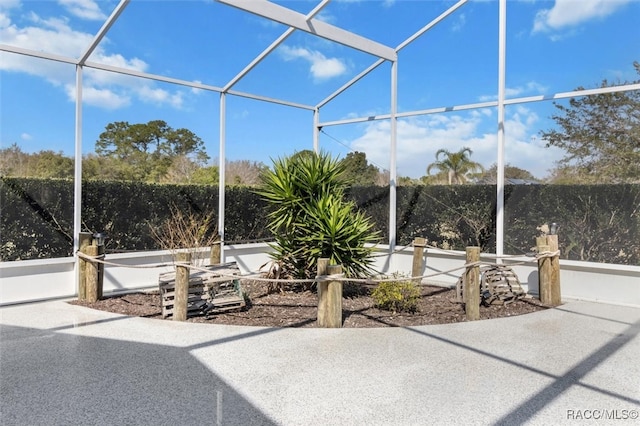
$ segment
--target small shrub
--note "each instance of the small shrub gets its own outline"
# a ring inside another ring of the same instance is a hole
[[[394,312],[417,312],[418,304],[420,297],[420,290],[417,285],[410,281],[390,281],[388,282],[382,282],[373,290],[372,295],[376,307]]]
[[[199,254],[200,248],[210,248],[213,244],[217,244],[219,240],[214,215],[205,215],[192,212],[183,213],[176,205],[171,207],[171,216],[158,226],[154,226],[150,223],[148,223],[149,228],[153,237],[156,241],[163,249],[171,251],[174,258],[178,251],[185,250],[191,254],[193,265],[201,266],[208,261],[208,258],[200,258]]]

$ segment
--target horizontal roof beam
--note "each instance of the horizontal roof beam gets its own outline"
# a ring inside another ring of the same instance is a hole
[[[189,87],[208,91],[219,92],[223,91],[220,87],[208,85],[196,82],[173,78],[134,70],[126,68],[119,67],[93,62],[87,61],[84,67],[105,71],[153,80],[168,83]]]
[[[77,65],[77,60],[74,58],[67,57],[60,55],[47,53],[19,47],[4,44],[0,44],[0,51],[9,52],[22,55],[43,59],[70,64]]]
[[[549,95],[540,95],[508,99],[504,101],[504,105],[513,105],[527,103],[571,98],[611,93],[640,90],[640,83],[633,83],[623,85],[602,87],[591,89],[584,89],[567,92],[560,92]],[[446,107],[439,107],[430,109],[404,112],[400,112],[396,114],[396,118],[403,118],[424,115],[476,109],[498,107],[497,99],[496,101],[468,104]],[[390,119],[391,114],[381,114],[378,115],[323,122],[318,123],[318,127],[332,126]]]
[[[249,1],[237,0],[215,0],[221,3],[228,5],[283,24],[318,36],[344,45],[389,61],[397,61],[397,54],[395,49],[326,23],[317,19],[309,19],[304,15],[266,0],[253,0]]]

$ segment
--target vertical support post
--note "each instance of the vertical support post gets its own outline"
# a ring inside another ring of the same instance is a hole
[[[325,281],[319,283],[324,286],[320,294],[318,312],[318,326],[325,328],[342,328],[342,292],[343,286],[341,281]],[[336,275],[342,273],[342,267],[339,265],[331,265],[327,266],[327,275]]]
[[[398,60],[391,63],[391,83],[390,130],[390,139],[389,188],[390,193],[389,202],[389,221],[388,225],[389,235],[389,254],[394,252],[397,241],[397,213],[396,209],[397,203],[397,114],[398,70]],[[390,262],[395,262],[395,256],[390,256]],[[389,266],[394,267],[393,263]]]
[[[504,218],[505,198],[504,171],[505,161],[504,157],[505,149],[505,105],[506,83],[506,24],[507,16],[506,12],[507,4],[507,0],[499,0],[499,27],[498,50],[498,102],[497,109],[498,127],[497,140],[498,144],[497,151],[497,156],[496,213],[496,255],[501,256],[504,254]],[[497,262],[501,263],[502,259],[498,257]]]
[[[221,242],[219,246],[220,253],[219,258],[221,262],[224,257],[224,250],[223,243],[225,240],[224,229],[225,231],[225,198],[226,194],[225,190],[226,184],[225,176],[226,172],[226,156],[225,152],[226,144],[226,93],[220,93],[219,132],[219,183],[218,190],[219,194],[218,213],[218,227],[219,237]]]
[[[424,249],[426,245],[426,239],[421,237],[415,237],[413,244],[414,249],[413,254],[412,273],[412,277],[416,277],[421,276],[424,269]],[[419,285],[421,283],[421,279],[415,278],[414,282]]]
[[[73,242],[73,253],[81,249],[81,241],[79,240],[82,229],[82,127],[82,100],[83,94],[82,90],[83,82],[83,67],[80,65],[76,65],[76,80],[75,119],[75,136],[74,159],[74,185],[73,208],[73,235],[79,238]],[[80,289],[85,287],[83,264],[80,261],[75,264],[78,269],[76,276],[77,281],[76,286],[80,299],[84,299],[84,294],[80,298]]]
[[[189,268],[186,266],[176,265],[176,270],[175,293],[173,311],[173,321],[185,321],[187,318],[188,292],[189,286]],[[185,252],[180,252],[176,254],[176,262],[184,264],[189,264],[191,261],[191,253]]]
[[[319,134],[321,130],[319,127],[319,109],[320,108],[316,107],[313,112],[313,149],[315,153],[320,153],[319,138]]]
[[[85,294],[85,300],[90,303],[94,303],[98,300],[99,270],[98,263],[94,261],[87,261],[85,267],[85,277],[86,281]],[[97,257],[99,252],[98,246],[94,245],[88,245],[85,250],[86,254],[91,257]]]
[[[551,258],[547,256],[538,257],[539,292],[540,301],[546,305],[551,305]],[[541,244],[541,239],[546,241],[545,236],[537,239],[538,243],[537,248],[539,254],[544,253],[549,251],[549,245],[545,244]]]
[[[549,301],[551,306],[557,306],[562,303],[561,298],[560,273],[559,253],[550,258],[550,297]],[[556,252],[559,250],[558,235],[548,235],[547,238],[548,251],[552,252]]]
[[[77,269],[78,273],[77,279],[78,285],[77,291],[79,300],[86,300],[86,269],[88,262],[82,258],[78,257]],[[92,234],[87,232],[79,232],[78,237],[79,251],[83,253],[83,254],[87,254],[86,248],[91,245],[92,239]]]
[[[465,311],[467,320],[471,321],[475,320],[479,320],[480,316],[479,312],[480,300],[480,283],[479,264],[474,264],[476,265],[467,266],[465,272],[464,289]],[[480,261],[480,247],[472,246],[466,248],[466,264],[473,264]]]

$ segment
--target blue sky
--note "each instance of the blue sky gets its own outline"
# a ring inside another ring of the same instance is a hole
[[[598,86],[604,78],[613,82],[638,80],[631,63],[640,59],[640,0],[508,1],[506,98],[548,94]],[[88,61],[222,87],[286,30],[284,26],[214,1],[158,1],[132,0]],[[498,1],[470,1],[398,53],[398,110],[402,112],[496,100],[498,84]],[[189,128],[204,140],[211,159],[218,157],[219,123],[219,93],[84,68],[83,152],[92,152],[96,140],[107,124],[118,120],[137,124],[161,118],[174,128]],[[75,110],[75,66],[0,51],[0,146],[16,143],[25,151],[53,150],[72,155],[74,148]],[[232,89],[314,106],[374,62],[376,57],[297,31]],[[108,0],[52,0],[42,1],[0,0],[0,43],[77,59],[119,2]],[[440,147],[454,151],[466,145],[473,150],[472,158],[488,167],[495,162],[497,149],[497,110],[493,108],[402,118],[398,124],[398,175],[420,178]],[[227,159],[247,159],[270,164],[270,159],[312,147],[312,112],[233,96],[227,96]],[[333,0],[317,18],[393,48],[452,6],[454,1],[389,0],[383,1]],[[553,126],[551,101],[508,106],[506,110],[506,161],[543,177],[563,152],[545,146],[538,133]],[[386,62],[320,110],[321,122],[390,113],[391,65]],[[343,157],[351,150],[365,152],[369,160],[381,168],[389,168],[389,122],[384,120],[338,126],[326,126],[320,140],[321,148]],[[304,14],[314,9],[316,1],[278,1],[276,3]]]

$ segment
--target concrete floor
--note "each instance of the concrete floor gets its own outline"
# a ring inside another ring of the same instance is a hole
[[[511,318],[446,325],[379,329],[280,329],[196,324],[127,317],[66,304],[63,300],[0,308],[0,425],[443,425],[592,424],[640,424],[640,309],[570,300],[559,308]]]

